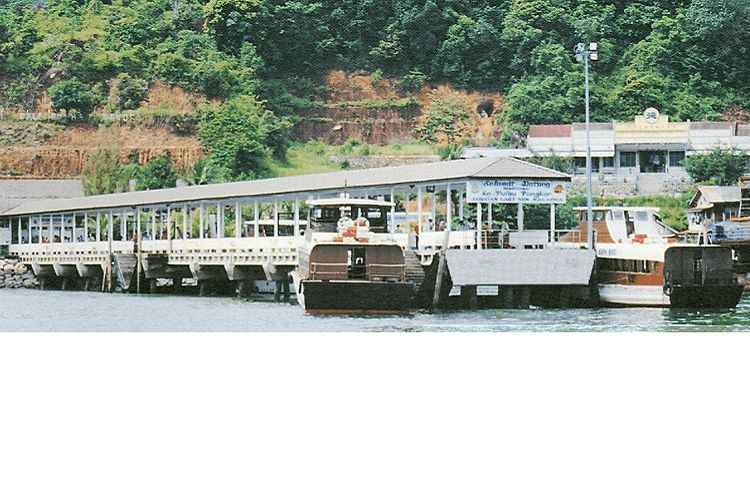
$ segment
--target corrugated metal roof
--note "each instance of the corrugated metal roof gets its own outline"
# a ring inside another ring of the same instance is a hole
[[[560,124],[558,125],[530,125],[528,133],[528,137],[571,137],[571,124]]]
[[[698,189],[705,199],[707,201],[714,204],[717,203],[732,203],[740,201],[740,187],[735,185],[736,186],[700,186]]]
[[[692,121],[688,123],[691,130],[730,130],[732,134],[735,127],[735,122],[701,122]]]
[[[351,169],[334,172],[219,184],[179,187],[170,189],[132,192],[67,199],[52,199],[28,203],[7,211],[2,215],[21,215],[37,213],[66,212],[144,206],[156,206],[189,204],[201,201],[227,201],[251,198],[260,200],[287,199],[339,195],[346,185],[348,190],[353,193],[367,191],[371,194],[388,193],[392,187],[404,190],[414,185],[439,184],[465,182],[472,178],[543,178],[570,181],[570,175],[513,158],[474,158],[460,160],[355,170]]]
[[[84,194],[81,181],[74,179],[2,179],[0,182],[0,213],[4,212],[12,208],[34,200],[41,200],[57,198],[81,198]]]
[[[590,122],[590,131],[614,131],[614,122]],[[576,122],[572,124],[573,130],[580,131],[585,131],[586,127],[585,123]]]

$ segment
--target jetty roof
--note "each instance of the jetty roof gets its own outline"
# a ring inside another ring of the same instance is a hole
[[[299,198],[301,199],[338,196],[346,188],[350,194],[388,194],[392,188],[399,192],[411,189],[418,185],[441,185],[452,184],[453,189],[472,179],[501,178],[545,179],[563,181],[570,181],[570,175],[525,161],[507,157],[491,157],[362,169],[348,169],[334,172],[217,184],[186,186],[167,189],[129,192],[64,199],[49,199],[33,201],[8,210],[1,214],[6,216],[77,211],[96,211],[143,206],[153,207],[174,205],[195,204],[202,202],[231,202],[250,199],[265,201]]]
[[[62,198],[79,198],[84,196],[81,180],[74,179],[0,179],[0,213],[1,213],[26,203]]]

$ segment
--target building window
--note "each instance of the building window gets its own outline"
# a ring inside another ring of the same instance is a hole
[[[576,171],[583,173],[586,173],[586,158],[584,157],[576,157],[572,160],[574,160],[574,164]]]
[[[662,173],[666,171],[666,165],[667,151],[640,151],[639,155],[640,173]]]
[[[602,157],[601,160],[602,169],[605,171],[610,171],[614,169],[614,157]]]
[[[635,168],[637,164],[636,163],[636,152],[619,152],[620,162],[620,168]]]
[[[574,164],[576,171],[582,173],[586,173],[586,157],[574,157]],[[601,158],[597,157],[592,157],[591,160],[592,172],[599,172],[600,168],[600,162]]]
[[[685,158],[685,151],[670,151],[669,154],[669,167],[682,167],[681,163]]]

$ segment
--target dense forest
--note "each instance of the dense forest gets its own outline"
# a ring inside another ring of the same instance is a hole
[[[162,80],[206,98],[194,122],[209,155],[206,162],[227,170],[232,178],[263,176],[261,158],[270,154],[283,157],[289,145],[288,135],[301,109],[316,105],[325,91],[319,77],[332,69],[361,70],[396,80],[405,97],[425,82],[447,82],[457,88],[503,93],[505,100],[499,115],[505,131],[524,130],[531,124],[583,121],[583,65],[575,61],[574,48],[577,42],[598,42],[599,60],[590,64],[592,120],[628,120],[650,105],[678,120],[743,119],[750,108],[750,3],[745,0],[401,0],[377,1],[370,0],[74,0],[0,0],[0,105],[5,109],[32,109],[43,91],[48,90],[54,108],[86,115],[95,109],[113,113],[137,109],[151,82]]]

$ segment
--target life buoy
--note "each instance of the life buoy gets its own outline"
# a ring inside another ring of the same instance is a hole
[[[359,217],[356,222],[356,225],[359,227],[368,227],[369,229],[370,222],[369,224],[369,219],[368,219],[365,217]]]
[[[349,227],[353,226],[353,222],[351,218],[347,217],[343,217],[338,220],[337,224],[337,228],[339,232],[342,232]]]
[[[671,296],[671,295],[673,292],[673,286],[671,282],[669,282],[665,284],[663,288],[663,293],[667,296]]]

